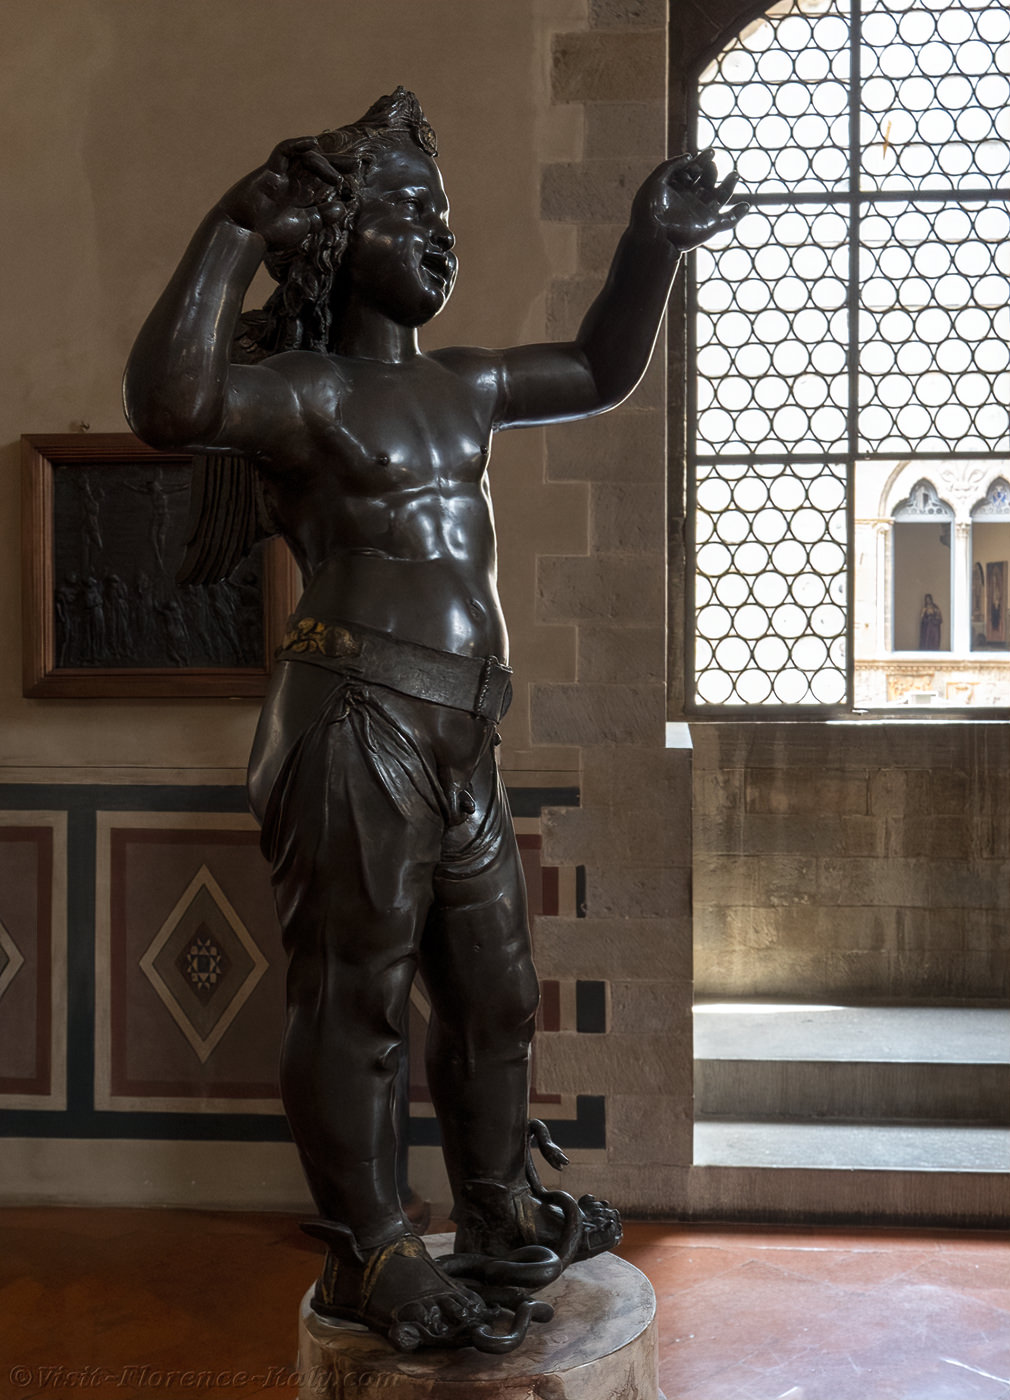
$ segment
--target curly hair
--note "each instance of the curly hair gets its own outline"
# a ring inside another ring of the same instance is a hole
[[[261,310],[242,314],[233,342],[232,359],[237,363],[256,363],[270,355],[293,349],[329,351],[333,319],[332,294],[336,275],[348,243],[359,204],[359,193],[368,171],[383,154],[409,141],[430,157],[437,156],[437,141],[415,95],[399,85],[393,93],[379,98],[357,122],[322,132],[318,139],[320,150],[341,172],[342,183],[317,209],[319,217],[297,248],[268,252],[263,262],[278,286]]]

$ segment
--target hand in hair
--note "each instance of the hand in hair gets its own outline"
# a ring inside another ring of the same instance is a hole
[[[235,184],[219,202],[219,209],[239,226],[261,235],[272,250],[297,248],[308,235],[326,223],[337,220],[341,214],[341,196],[345,183],[344,176],[338,168],[339,158],[323,156],[316,137],[288,139],[277,146],[266,163]]]

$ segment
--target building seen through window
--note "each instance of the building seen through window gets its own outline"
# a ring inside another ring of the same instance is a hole
[[[845,710],[899,705],[1010,706],[1010,656],[1004,610],[1010,542],[1010,15],[1002,4],[928,0],[782,0],[732,38],[699,78],[696,143],[727,153],[754,208],[734,233],[695,252],[689,311],[689,450],[693,568],[689,573],[694,642],[688,666],[692,707]]]
[[[1010,670],[1010,652],[1004,602],[1010,556],[1010,487],[1002,474],[1006,465],[978,459],[949,463],[942,460],[909,462],[869,461],[857,463],[855,482],[855,583],[854,616],[855,702],[858,709],[897,705],[1006,705]]]

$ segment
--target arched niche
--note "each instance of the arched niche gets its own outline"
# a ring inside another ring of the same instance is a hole
[[[1004,477],[996,475],[990,483],[984,497],[975,504],[971,511],[971,648],[973,652],[1007,651],[1008,647],[1008,631],[1006,613],[1006,596],[1010,555],[1010,485]]]
[[[953,508],[940,498],[935,486],[927,478],[920,478],[906,497],[892,508],[892,594],[893,650],[898,651],[947,651],[951,650]]]

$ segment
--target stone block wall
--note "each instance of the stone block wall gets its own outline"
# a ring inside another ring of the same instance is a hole
[[[1005,1002],[1010,996],[1010,742],[1006,727],[990,723],[698,725],[695,729],[695,994],[905,1002]]]
[[[685,517],[685,320],[682,282],[674,287],[665,349],[630,402],[606,418],[547,434],[547,480],[585,488],[588,502],[586,552],[541,554],[537,564],[537,619],[570,640],[576,675],[532,687],[532,746],[579,744],[581,809],[543,813],[544,859],[577,862],[585,871],[579,917],[538,919],[535,952],[545,978],[571,967],[607,984],[607,1032],[577,1039],[567,1031],[541,1037],[539,1053],[545,1084],[568,1093],[606,1094],[607,1150],[577,1158],[578,1188],[602,1191],[632,1213],[749,1215],[769,1210],[830,1215],[845,1192],[868,1195],[850,1174],[740,1173],[729,1183],[692,1162],[691,995],[993,1002],[1008,995],[1008,739],[999,725],[691,724],[694,748],[663,748],[661,719],[683,720],[683,544]],[[554,36],[552,76],[556,108],[581,112],[582,158],[553,161],[543,169],[542,217],[574,234],[572,264],[548,292],[548,335],[570,335],[600,283],[637,182],[667,153],[687,148],[690,93],[703,64],[755,13],[751,0],[687,0],[673,7],[655,0],[590,0],[585,28]],[[897,1219],[925,1209],[945,1220],[959,1218],[951,1201],[926,1203],[935,1179],[873,1187],[874,1211],[890,1191]],[[657,84],[661,47],[669,55],[668,102]]]
[[[676,1167],[691,1163],[692,1104],[690,854],[690,749],[665,747],[666,571],[665,356],[658,350],[646,379],[627,404],[603,418],[554,429],[547,435],[547,480],[585,483],[588,491],[588,551],[582,555],[542,555],[537,562],[538,620],[573,631],[577,668],[574,681],[536,684],[530,697],[533,745],[579,744],[581,807],[543,814],[544,860],[575,862],[585,870],[579,917],[536,920],[536,959],[543,978],[565,968],[607,982],[607,1025],[603,1035],[545,1034],[537,1044],[543,1084],[561,1092],[606,1094],[607,1148],[577,1161],[579,1189],[606,1190],[629,1212],[677,1210]],[[570,337],[600,285],[639,183],[666,154],[666,6],[649,0],[592,0],[585,30],[555,34],[552,51],[553,102],[582,108],[583,158],[544,165],[541,215],[576,233],[576,264],[549,289],[547,330],[552,340]]]

